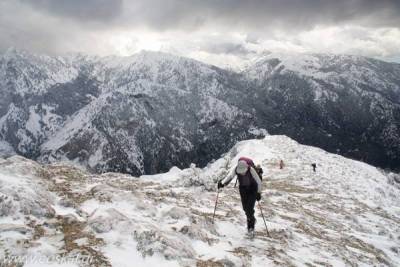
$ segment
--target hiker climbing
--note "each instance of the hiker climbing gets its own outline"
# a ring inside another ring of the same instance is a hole
[[[311,165],[313,169],[314,172],[316,172],[316,166],[317,168],[316,163],[312,163]]]
[[[229,184],[236,175],[239,181],[239,189],[241,198],[242,206],[247,218],[247,227],[249,237],[254,237],[254,229],[256,221],[254,215],[254,208],[256,200],[259,201],[261,198],[262,180],[262,176],[258,173],[263,173],[261,167],[256,167],[251,159],[242,157],[238,160],[238,164],[226,178],[218,182],[218,189],[222,188]],[[257,172],[256,169],[261,170],[261,171]]]

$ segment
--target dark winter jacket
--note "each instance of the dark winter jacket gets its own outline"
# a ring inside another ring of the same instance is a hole
[[[223,185],[228,185],[232,180],[235,176],[238,176],[240,186],[249,186],[254,183],[257,184],[257,192],[261,194],[262,188],[262,182],[259,176],[254,168],[249,166],[249,168],[247,172],[243,175],[237,175],[236,172],[236,166],[233,170],[232,169],[230,173],[222,182]]]

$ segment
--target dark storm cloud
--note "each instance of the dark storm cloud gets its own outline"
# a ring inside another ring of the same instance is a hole
[[[0,50],[13,46],[35,51],[55,53],[80,50],[84,52],[115,53],[113,49],[120,40],[114,36],[122,35],[126,38],[141,39],[140,33],[152,33],[163,37],[166,43],[174,43],[174,37],[181,36],[179,45],[189,51],[203,51],[217,55],[231,54],[239,56],[249,54],[252,47],[264,45],[266,40],[281,41],[299,47],[310,44],[299,38],[300,33],[320,28],[352,26],[351,30],[339,31],[344,45],[353,44],[360,50],[364,50],[365,45],[373,43],[377,52],[380,48],[382,54],[393,55],[394,51],[398,51],[397,32],[387,34],[387,39],[380,38],[378,34],[370,34],[374,31],[385,28],[400,28],[400,0],[0,0]],[[236,37],[245,35],[245,40]],[[129,32],[133,36],[124,36]],[[359,42],[350,42],[355,38]],[[331,47],[325,43],[322,47]]]
[[[127,20],[133,22],[144,23],[151,27],[163,30],[173,28],[194,28],[204,25],[222,25],[230,27],[243,27],[257,30],[271,27],[296,28],[308,28],[318,25],[323,25],[347,23],[358,23],[364,26],[383,26],[400,27],[400,1],[396,0],[185,0],[148,0],[134,4],[125,4],[134,16],[127,16]]]
[[[112,19],[116,18],[121,15],[122,9],[123,0],[19,0],[23,3],[30,5],[35,9],[44,11],[54,16],[60,16],[73,18],[84,21],[102,21],[106,22]]]
[[[318,25],[323,25],[347,23],[358,23],[364,26],[383,26],[400,27],[400,0],[394,0],[143,0],[139,1],[123,0],[18,0],[30,5],[35,9],[47,12],[54,16],[61,16],[75,18],[82,21],[108,22],[104,27],[124,27],[147,26],[157,30],[180,29],[192,29],[204,26],[242,27],[247,29],[260,30],[272,27],[291,29],[308,28]],[[108,23],[111,19],[115,19],[115,23]]]

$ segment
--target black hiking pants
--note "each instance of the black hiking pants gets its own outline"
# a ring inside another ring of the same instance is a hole
[[[254,209],[256,200],[257,192],[257,184],[253,184],[249,186],[239,186],[239,189],[241,198],[242,206],[247,218],[247,228],[250,229],[254,229],[255,223],[255,219],[254,215],[255,211]]]

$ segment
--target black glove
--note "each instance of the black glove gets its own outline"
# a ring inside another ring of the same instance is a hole
[[[223,186],[225,185],[221,183],[223,182],[219,181],[218,184],[218,189],[225,187]]]
[[[260,201],[261,199],[261,194],[259,193],[257,193],[256,198],[257,201]]]

